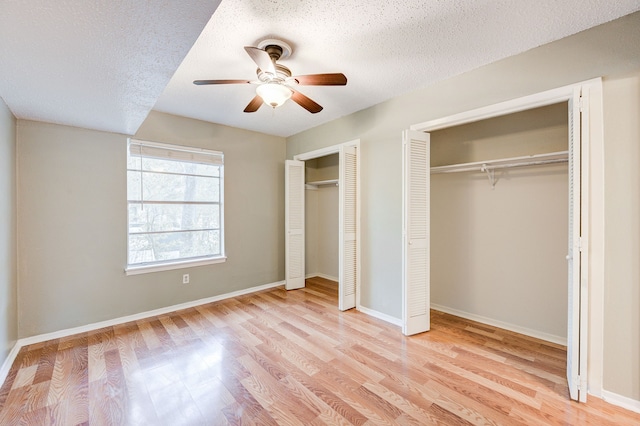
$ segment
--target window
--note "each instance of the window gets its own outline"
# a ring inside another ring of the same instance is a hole
[[[148,272],[224,261],[223,204],[223,153],[215,151],[135,140],[130,139],[127,158],[128,240],[128,262],[127,273]]]

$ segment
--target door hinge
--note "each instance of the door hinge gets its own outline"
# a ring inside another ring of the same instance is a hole
[[[588,386],[586,378],[580,375],[578,377],[578,390],[583,392],[587,392],[588,390]]]
[[[582,112],[583,112],[583,98],[581,95],[578,99],[578,103],[579,111]]]
[[[578,248],[580,252],[583,252],[583,241],[582,237],[578,237]]]
[[[586,383],[583,383],[582,378],[579,374],[576,378],[576,383],[578,391],[585,391],[586,389]]]

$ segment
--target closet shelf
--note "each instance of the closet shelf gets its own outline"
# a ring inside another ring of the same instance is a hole
[[[490,160],[441,166],[431,167],[431,174],[461,172],[475,171],[480,172],[505,168],[529,166],[566,162],[568,161],[568,151],[556,152],[517,157]]]
[[[338,183],[338,179],[331,179],[327,180],[315,181],[310,182],[306,182],[306,186],[307,185],[318,188],[319,186],[332,185],[337,185]]]

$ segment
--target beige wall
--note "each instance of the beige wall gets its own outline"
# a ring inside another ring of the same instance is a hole
[[[18,333],[17,316],[17,273],[16,228],[16,162],[15,158],[16,140],[16,120],[0,97],[0,367],[16,342]]]
[[[568,106],[566,102],[493,118],[440,130],[431,133],[431,166],[437,166],[482,161],[491,159],[515,157],[563,151],[568,150]]]
[[[305,272],[306,276],[313,276],[318,273],[318,212],[318,193],[317,189],[306,189],[305,192]]]
[[[287,141],[287,159],[297,154],[360,138],[361,182],[361,241],[362,245],[361,304],[365,307],[397,318],[401,317],[402,186],[401,177],[401,131],[416,124],[600,76],[618,75],[640,69],[640,12],[629,16],[438,83],[420,90],[400,95],[390,100],[290,137]],[[632,358],[630,351],[621,356],[617,345],[604,345],[604,356],[607,361],[604,380],[607,389],[617,390],[624,396],[638,400],[640,357]],[[637,292],[635,302],[625,299],[621,311],[612,306],[606,310],[604,321],[612,327],[626,327],[630,324],[638,324]],[[635,296],[630,290],[631,276],[621,280],[606,280],[605,293],[621,298]],[[630,245],[634,235],[620,232],[617,236],[608,235],[608,245]],[[620,153],[617,159],[605,162],[605,167],[611,169],[616,161],[631,162],[636,168],[638,159]],[[639,332],[628,342],[620,346],[625,349],[638,348]],[[606,104],[615,103],[621,94],[611,93]],[[620,207],[615,204],[607,204],[608,215]],[[631,92],[623,95],[637,100],[639,94]],[[608,335],[606,339],[619,343],[619,339]],[[627,123],[638,123],[637,114]],[[609,177],[605,190],[612,191]],[[616,143],[605,137],[605,145]],[[609,223],[617,218],[608,216],[605,220]],[[618,202],[607,196],[606,203]]]
[[[605,79],[603,90],[604,101],[605,173],[605,259],[604,332],[604,389],[640,401],[640,70],[631,74]]]
[[[284,280],[284,139],[159,113],[152,112],[137,133],[136,138],[221,150],[225,156],[225,237],[228,260],[224,263],[200,267],[128,276],[124,272],[126,261],[126,137],[122,135],[29,121],[18,120],[17,152],[18,158],[19,274],[20,278],[19,317],[19,336],[24,337],[87,324]],[[191,274],[189,286],[181,284],[182,273]]]
[[[339,246],[338,245],[339,225],[338,221],[339,217],[338,204],[339,199],[338,188],[336,185],[320,186],[318,190],[318,238],[317,242],[318,246],[317,252],[318,260],[317,272],[326,276],[336,278],[338,277]]]
[[[338,170],[339,160],[339,156],[337,153],[309,160],[305,162],[306,182],[321,181],[334,179],[338,179],[339,169]]]
[[[484,172],[474,172],[438,174],[431,175],[431,303],[469,315],[480,316],[555,341],[565,341],[567,329],[567,290],[568,186],[567,163],[563,164],[496,170],[497,182],[493,190]],[[562,151],[567,149],[567,104],[563,103],[438,131],[431,134],[431,165],[445,165]]]

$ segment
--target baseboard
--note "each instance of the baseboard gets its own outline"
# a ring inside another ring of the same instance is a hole
[[[431,306],[432,309],[471,320],[511,331],[550,342],[566,346],[567,344],[567,338],[538,331],[501,321],[462,311],[444,306],[432,303]]]
[[[312,274],[307,274],[305,278],[307,279],[310,278],[318,277],[326,279],[332,281],[338,282],[340,280],[336,277],[334,277],[326,274],[320,273],[310,273]]]
[[[356,309],[361,312],[371,316],[382,320],[397,326],[402,326],[402,320],[380,312],[361,306]]]
[[[640,401],[617,394],[609,391],[603,390],[602,393],[602,399],[609,403],[640,414]]]
[[[17,356],[22,346],[17,341],[12,349],[7,356],[7,357],[0,368],[0,388],[3,385],[7,377],[11,367]]]
[[[20,339],[16,343],[21,347],[27,345],[43,342],[49,340],[65,337],[80,333],[87,332],[124,323],[143,319],[201,305],[248,294],[284,285],[284,281],[271,283],[211,297],[196,300],[166,307],[131,315],[86,325]]]

